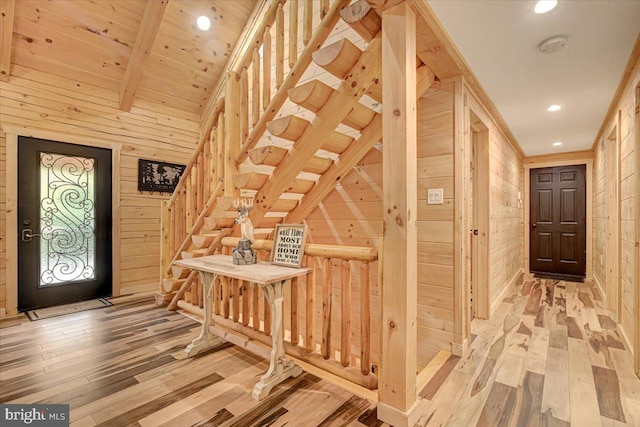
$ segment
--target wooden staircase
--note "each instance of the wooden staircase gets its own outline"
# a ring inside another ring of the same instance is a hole
[[[202,309],[202,287],[195,272],[172,264],[175,260],[201,257],[230,250],[222,244],[225,237],[239,234],[234,222],[237,213],[232,200],[241,195],[255,198],[250,214],[256,239],[268,239],[277,223],[300,223],[313,211],[340,181],[382,139],[382,115],[361,99],[366,96],[381,104],[382,62],[381,20],[376,11],[364,0],[348,5],[349,0],[336,0],[329,6],[330,1],[321,1],[321,22],[313,29],[312,13],[304,9],[303,33],[306,44],[299,56],[293,45],[297,42],[297,34],[289,33],[289,75],[285,78],[281,68],[284,62],[284,4],[276,2],[258,26],[253,50],[246,51],[236,70],[228,73],[225,97],[214,110],[213,128],[199,146],[171,200],[163,206],[161,288],[157,298],[158,303],[169,303],[169,309],[174,311],[182,300]],[[366,48],[361,49],[345,37],[320,48],[340,17],[366,41]],[[417,89],[418,97],[435,81],[435,74],[418,60]],[[326,74],[297,85],[305,70],[313,63]],[[272,75],[271,55],[258,56],[259,44],[267,52],[271,52],[272,30],[275,34],[275,76]],[[298,1],[289,1],[289,23],[297,25]],[[299,113],[276,118],[277,113],[287,104],[299,106]],[[362,375],[370,375],[368,356],[362,360]],[[266,132],[271,141],[284,142],[257,146]],[[348,366],[349,351],[343,348],[343,366]],[[225,295],[238,305],[239,294]],[[253,172],[240,172],[246,163]],[[328,348],[323,345],[323,356],[329,357]],[[304,8],[313,7],[313,2],[305,1]],[[334,88],[325,82],[338,80]],[[263,82],[272,82],[260,88],[261,73]],[[234,321],[238,321],[237,310],[233,310]],[[243,317],[244,326],[248,325],[249,319]],[[323,279],[331,281],[330,274]],[[272,85],[277,89],[271,94]]]

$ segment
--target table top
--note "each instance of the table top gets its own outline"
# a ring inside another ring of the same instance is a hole
[[[174,262],[176,265],[198,271],[207,272],[221,275],[228,277],[247,281],[261,285],[266,285],[306,274],[311,271],[311,268],[294,268],[276,265],[273,265],[267,262],[261,262],[251,265],[234,265],[231,256],[225,255],[212,255],[198,258],[178,260]]]

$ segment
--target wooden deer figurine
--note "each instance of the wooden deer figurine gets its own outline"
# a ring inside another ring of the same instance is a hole
[[[249,213],[253,206],[253,199],[249,198],[240,198],[234,200],[233,205],[238,211],[238,216],[234,222],[241,225],[241,232],[242,238],[253,242],[254,238],[253,231],[254,227],[249,217]]]
[[[235,221],[236,224],[240,224],[242,237],[238,243],[237,247],[233,249],[233,263],[236,265],[250,265],[256,263],[256,255],[251,246],[254,239],[253,231],[254,229],[253,225],[249,217],[249,213],[253,206],[253,199],[249,198],[240,198],[234,200],[233,205],[238,211],[238,216]]]

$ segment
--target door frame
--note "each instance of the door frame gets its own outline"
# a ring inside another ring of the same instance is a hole
[[[6,192],[6,222],[5,226],[6,246],[6,316],[17,315],[18,293],[18,285],[17,281],[18,269],[17,253],[18,249],[18,235],[17,231],[18,223],[17,211],[18,199],[18,136],[37,138],[78,145],[111,149],[112,153],[112,224],[112,296],[120,296],[120,178],[120,155],[122,144],[103,139],[43,130],[3,124],[2,128],[6,138],[6,170],[5,174]]]
[[[635,288],[634,316],[635,320],[634,337],[634,362],[636,375],[640,378],[640,220],[637,219],[640,213],[640,179],[635,178],[635,210],[636,220],[634,221],[635,235],[635,263],[633,277]],[[635,174],[640,174],[640,82],[635,89]]]
[[[463,98],[464,111],[463,138],[463,164],[460,168],[460,176],[464,177],[460,181],[467,190],[470,185],[470,164],[472,152],[472,144],[476,143],[475,181],[473,185],[476,194],[482,195],[473,199],[474,213],[477,217],[476,229],[478,229],[476,258],[473,263],[475,267],[475,275],[470,269],[469,258],[472,254],[473,247],[469,233],[471,221],[467,207],[467,197],[466,190],[462,191],[463,210],[464,214],[460,232],[463,237],[464,264],[463,283],[464,334],[466,339],[470,336],[471,308],[469,301],[471,290],[469,286],[472,275],[477,279],[474,286],[473,303],[475,318],[482,319],[489,319],[491,315],[490,288],[491,267],[490,262],[491,207],[490,198],[490,126],[492,122],[489,116],[481,105],[469,90],[465,90]],[[458,177],[458,169],[454,174]],[[473,137],[474,132],[478,137]]]
[[[530,177],[531,169],[543,168],[561,166],[586,165],[586,264],[586,280],[592,280],[592,261],[591,257],[592,251],[592,183],[593,157],[593,152],[589,151],[579,152],[564,153],[553,156],[542,156],[539,158],[533,157],[525,158],[523,162],[524,172],[524,189],[525,193],[524,202],[524,244],[525,274],[530,274]]]
[[[621,261],[620,257],[621,249],[621,203],[620,190],[621,186],[620,169],[621,121],[621,113],[619,109],[615,114],[615,118],[605,135],[608,135],[603,139],[606,161],[605,175],[607,182],[606,186],[607,202],[606,268],[604,288],[607,307],[614,315],[615,322],[621,325],[622,305],[622,283],[620,274],[621,268]]]

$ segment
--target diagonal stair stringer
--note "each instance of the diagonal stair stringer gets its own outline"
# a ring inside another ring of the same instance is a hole
[[[323,108],[318,111],[315,118],[295,143],[289,153],[282,161],[274,171],[272,176],[256,194],[254,208],[249,216],[254,224],[258,224],[270,210],[285,190],[303,169],[305,164],[311,159],[322,146],[326,134],[333,132],[338,125],[353,109],[355,105],[371,86],[377,84],[381,78],[381,38],[380,35],[374,38],[349,71],[337,90],[333,92]]]

